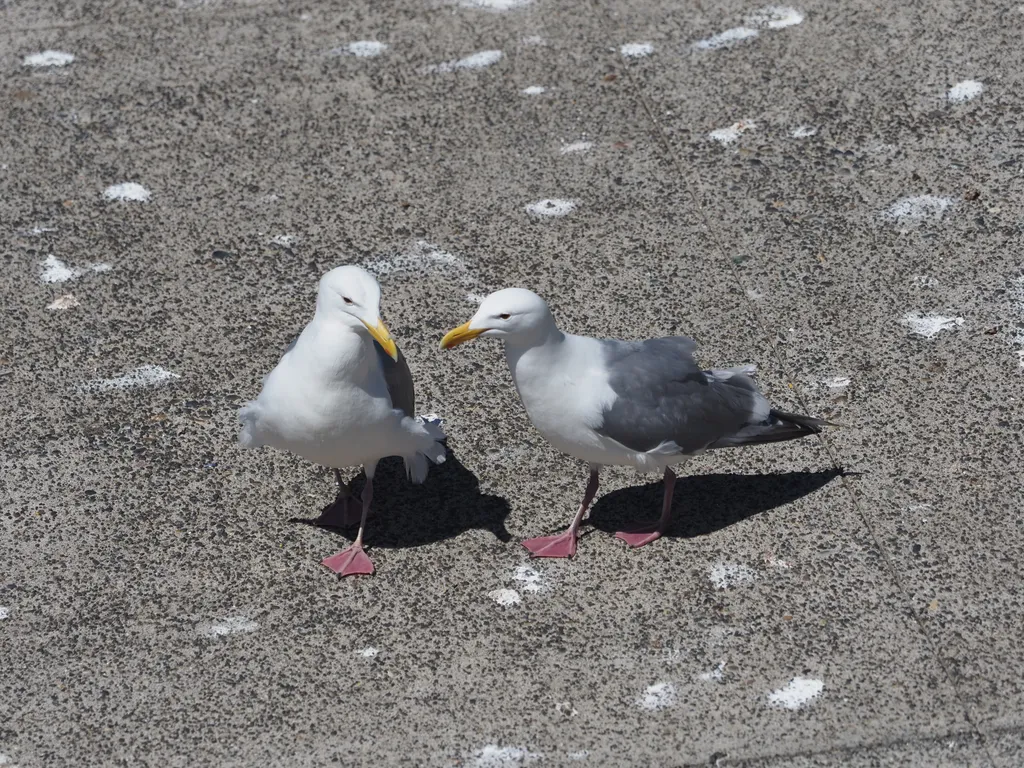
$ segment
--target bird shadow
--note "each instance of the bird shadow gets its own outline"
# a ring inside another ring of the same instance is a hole
[[[713,474],[681,477],[676,480],[673,502],[673,520],[666,536],[688,538],[707,535],[754,516],[784,505],[817,491],[835,478],[847,474],[838,468],[813,472],[795,472],[751,475],[733,474]],[[638,523],[653,522],[660,516],[664,483],[658,482],[612,491],[600,498],[591,510],[590,523],[597,529],[610,532],[623,530]]]
[[[420,546],[452,538],[468,530],[479,529],[491,531],[502,543],[512,540],[504,523],[511,510],[508,501],[501,497],[480,492],[478,477],[464,466],[449,448],[444,463],[431,466],[426,481],[421,485],[415,485],[407,479],[403,462],[399,457],[389,457],[380,461],[375,474],[373,500],[364,538],[367,547],[403,548]],[[323,525],[317,518],[293,518],[289,521],[342,531],[354,537],[358,526]],[[358,497],[365,483],[365,474],[361,471],[351,484],[353,494]],[[324,508],[325,512],[333,505]]]

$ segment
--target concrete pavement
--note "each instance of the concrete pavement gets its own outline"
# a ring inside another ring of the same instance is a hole
[[[1021,447],[1024,326],[1020,133],[1023,15],[1013,4],[810,2],[784,9],[739,3],[436,3],[114,2],[104,4],[6,1],[0,43],[5,95],[0,143],[0,229],[4,235],[0,350],[0,765],[457,765],[1018,766],[1024,759],[1021,629]],[[547,297],[565,330],[605,336],[693,335],[707,365],[757,363],[763,388],[777,404],[848,424],[820,439],[714,454],[692,462],[677,487],[676,535],[636,552],[610,537],[618,522],[657,511],[655,478],[610,470],[574,562],[529,561],[517,541],[565,525],[586,483],[586,469],[549,448],[527,422],[496,344],[482,340],[442,355],[439,334],[473,314],[475,295],[523,284]],[[348,539],[289,520],[315,515],[334,495],[331,475],[291,456],[237,447],[235,412],[310,314],[317,276],[339,263],[364,263],[381,275],[384,315],[416,375],[419,409],[444,417],[453,458],[420,489],[382,481],[368,538],[378,575],[340,581],[318,563]]]

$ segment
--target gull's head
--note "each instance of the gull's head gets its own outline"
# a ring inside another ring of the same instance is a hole
[[[478,337],[497,337],[512,343],[529,343],[547,335],[554,326],[554,321],[546,301],[531,291],[520,288],[507,288],[488,295],[481,304],[476,314],[469,321],[446,334],[441,341],[441,348],[448,349]]]
[[[357,266],[348,265],[336,268],[326,273],[319,282],[317,301],[317,312],[348,325],[358,332],[367,332],[394,360],[398,359],[397,347],[380,316],[380,288],[375,278],[365,270]]]

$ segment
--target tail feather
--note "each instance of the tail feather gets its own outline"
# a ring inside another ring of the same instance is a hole
[[[735,447],[786,441],[820,433],[825,426],[840,426],[818,418],[772,409],[769,414],[769,419],[762,423],[746,425],[733,435],[721,439],[710,445],[709,448]]]
[[[258,437],[257,423],[259,418],[259,406],[254,402],[247,403],[239,410],[238,415],[242,428],[239,434],[239,443],[246,448],[255,448],[259,447],[263,444]]]
[[[821,428],[826,426],[839,427],[840,425],[818,418],[805,415],[782,411],[777,409],[772,409],[770,413],[772,418],[798,425],[817,433],[821,432]]]
[[[415,455],[405,457],[405,464],[407,475],[413,483],[420,484],[424,482],[429,470],[429,462],[440,464],[445,461],[446,449],[444,443],[446,436],[440,425],[440,420],[427,417],[420,417],[407,420],[413,423],[409,425],[411,430],[421,436],[420,444]]]

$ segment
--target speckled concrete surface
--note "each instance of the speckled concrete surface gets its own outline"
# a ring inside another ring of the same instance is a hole
[[[810,2],[768,13],[749,3],[534,3],[342,2],[299,5],[219,0],[91,3],[1,2],[0,232],[3,236],[0,443],[0,765],[454,765],[1019,766],[1024,760],[1020,481],[1024,331],[1020,141],[1023,15],[1014,4]],[[473,314],[473,296],[518,283],[546,295],[566,330],[626,337],[689,333],[707,364],[755,363],[773,400],[848,424],[820,440],[719,453],[694,462],[678,486],[674,535],[638,552],[611,539],[617,524],[657,508],[660,485],[629,471],[608,471],[576,560],[529,562],[518,540],[564,526],[585,484],[585,469],[548,448],[525,419],[496,344],[483,341],[441,355],[438,335]],[[385,467],[368,536],[377,576],[340,581],[318,563],[347,539],[291,520],[312,517],[334,495],[331,475],[289,455],[238,449],[234,414],[310,314],[317,276],[350,261],[382,269],[383,311],[416,376],[420,410],[445,417],[452,457],[419,489]],[[533,217],[525,208],[545,198],[577,202],[564,218]],[[503,52],[488,68],[430,71],[488,49]],[[104,189],[128,181],[144,186],[148,202],[104,200]],[[759,34],[713,51],[692,44],[744,26]],[[75,55],[65,66],[29,67],[24,58],[50,49]],[[951,318],[929,338],[907,325],[913,313]],[[152,386],[100,384],[147,365]],[[963,80],[983,83],[979,96],[956,103],[947,92]],[[364,39],[388,44],[379,56],[355,56],[344,46]],[[52,270],[79,272],[68,282],[42,281],[47,257]]]

